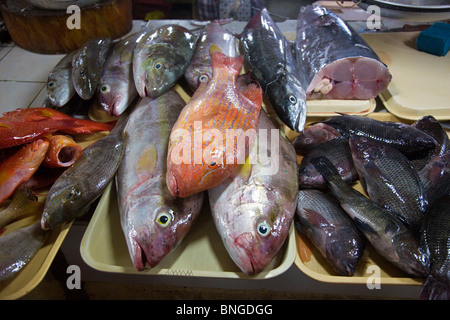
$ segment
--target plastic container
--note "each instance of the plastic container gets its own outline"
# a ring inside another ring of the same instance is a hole
[[[417,120],[426,115],[432,115],[439,120],[450,120],[450,77],[450,55],[442,57],[419,51],[416,47],[416,42],[419,32],[391,32],[378,34],[362,34],[363,37],[389,68],[392,75],[392,80],[388,87],[379,95],[381,100],[389,112],[403,119],[412,120]]]

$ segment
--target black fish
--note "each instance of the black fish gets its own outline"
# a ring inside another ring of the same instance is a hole
[[[297,207],[295,217],[295,225],[298,231],[306,235],[313,243],[334,269],[339,275],[352,276],[362,256],[365,246],[365,239],[353,222],[342,209],[337,201],[326,193],[318,190],[310,189],[299,191]]]
[[[361,183],[365,191],[374,202],[385,208],[394,214],[415,231],[419,230],[420,221],[428,204],[425,193],[425,190],[417,172],[411,165],[406,156],[396,149],[382,142],[368,138],[352,135],[349,139],[349,143],[354,164],[360,178]]]
[[[344,182],[340,177],[336,169],[330,161],[325,157],[312,159],[312,162],[325,178],[330,189],[339,202],[344,211],[351,217],[361,231],[377,252],[389,261],[410,275],[424,277],[428,272],[428,257],[420,246],[413,234],[402,222],[387,210],[376,204],[365,196]]]
[[[420,298],[430,300],[450,300],[450,196],[448,195],[439,199],[427,212],[423,223],[422,232],[422,237],[421,242],[428,253],[430,257],[430,271],[422,287]]]
[[[418,172],[419,177],[422,181],[427,199],[430,205],[436,201],[439,198],[445,195],[450,195],[450,150],[448,152],[442,155],[436,155],[427,163],[425,167]]]
[[[389,145],[396,148],[409,157],[415,155],[423,153],[436,147],[436,140],[428,134],[410,125],[402,123],[386,121],[382,121],[362,116],[341,114],[340,116],[332,117],[326,120],[320,122],[325,123],[332,126],[343,135],[348,137],[352,134],[365,137],[384,142]]]
[[[241,40],[245,53],[245,60],[249,65],[253,76],[260,84],[279,118],[291,129],[301,133],[304,128],[306,117],[306,95],[303,81],[298,77],[303,75],[298,69],[295,59],[293,48],[270,16],[268,11],[265,8],[258,13],[247,23],[241,36]]]

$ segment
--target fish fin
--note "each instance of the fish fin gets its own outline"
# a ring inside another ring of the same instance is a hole
[[[353,220],[355,224],[358,228],[360,230],[365,234],[369,234],[376,235],[377,233],[369,224],[365,223],[361,220],[359,218],[355,217]]]
[[[211,55],[215,52],[221,52],[221,53],[223,52],[221,48],[217,45],[213,43],[213,44],[210,45],[209,50],[209,51]]]
[[[338,171],[331,161],[326,157],[321,156],[316,158],[311,159],[311,162],[316,168],[319,172],[324,178],[327,181],[334,177],[339,177],[339,179],[341,179]]]
[[[433,274],[429,274],[426,279],[422,287],[420,294],[420,300],[450,300],[450,284],[448,280],[441,279],[437,279]]]
[[[212,52],[212,64],[213,70],[218,67],[225,66],[232,70],[236,77],[239,73],[243,64],[244,60],[244,56],[240,55],[236,57],[231,57],[226,55],[221,52]]]
[[[256,107],[260,108],[262,105],[263,97],[262,90],[258,83],[254,82],[248,85],[240,90],[241,94],[253,103]]]
[[[252,165],[250,162],[249,155],[246,159],[245,163],[240,165],[236,171],[232,174],[231,178],[239,177],[245,181],[247,181],[251,174],[252,166]]]
[[[326,226],[330,226],[330,224],[321,214],[316,211],[312,209],[306,208],[301,209],[304,211],[306,216],[307,216],[307,220],[309,224],[309,225],[317,227],[318,226],[320,226],[322,228]]]

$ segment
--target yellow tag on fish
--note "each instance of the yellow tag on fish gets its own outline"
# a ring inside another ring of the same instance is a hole
[[[211,43],[209,50],[210,54],[214,53],[215,52],[222,52],[222,49],[217,45],[213,43],[212,45]]]
[[[151,173],[155,170],[157,162],[157,150],[155,145],[151,144],[144,150],[143,151],[139,159],[138,160],[136,167],[136,171],[137,173],[142,172],[146,172]]]
[[[0,127],[9,128],[7,129],[11,128],[11,127],[5,124],[1,123],[0,122]]]
[[[52,117],[53,115],[54,114],[50,111],[45,109],[41,110],[40,111],[40,115],[44,117]]]
[[[238,176],[244,180],[247,180],[249,177],[251,173],[252,168],[252,164],[250,162],[250,158],[251,157],[247,156],[245,163],[239,166],[235,174],[235,176]]]

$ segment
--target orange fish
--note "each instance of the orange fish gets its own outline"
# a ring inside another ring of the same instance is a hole
[[[82,152],[82,147],[69,137],[62,135],[54,135],[47,138],[50,144],[45,158],[42,164],[47,167],[53,168],[60,167],[69,167],[81,156]]]
[[[23,147],[2,163],[0,165],[0,203],[1,203],[10,197],[19,186],[29,180],[36,171],[42,162],[45,156],[49,146],[49,142],[43,139],[39,139]]]
[[[262,90],[256,82],[245,84],[241,82],[237,83],[237,78],[244,60],[243,56],[230,57],[220,52],[212,52],[212,59],[213,76],[208,82],[202,82],[187,105],[185,106],[172,129],[169,141],[166,178],[169,191],[174,196],[185,197],[217,186],[232,174],[240,164],[245,163],[245,158],[249,145],[246,141],[252,142],[252,137],[256,136],[259,115],[262,103]]]
[[[9,112],[4,113],[0,120],[0,149],[11,147],[31,142],[47,134],[59,131],[68,134],[85,134],[103,131],[109,131],[114,127],[115,121],[106,123],[101,123],[90,120],[80,119],[75,118],[56,110],[49,108],[28,108],[26,109],[19,109]]]

